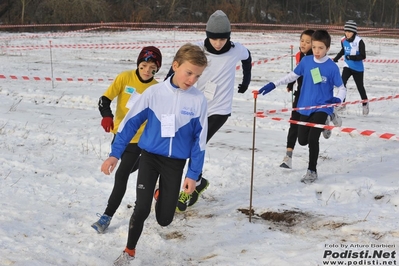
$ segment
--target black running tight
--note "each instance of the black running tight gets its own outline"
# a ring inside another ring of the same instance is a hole
[[[108,204],[104,213],[107,215],[112,217],[120,205],[126,191],[129,177],[131,173],[132,173],[138,169],[139,161],[141,150],[136,143],[129,143],[121,157],[119,165],[115,173],[114,186],[110,196],[108,200]]]
[[[181,184],[181,179],[186,162],[186,159],[174,159],[150,153],[143,150],[140,160],[136,188],[136,199],[134,211],[130,219],[127,246],[128,249],[134,249],[141,235],[145,221],[150,214],[154,191],[159,177],[159,195],[155,207],[156,218],[159,225],[166,226],[170,224],[173,220],[179,195]]]
[[[342,78],[345,88],[347,83],[347,82],[350,77],[353,76],[353,78],[357,87],[359,93],[362,100],[364,100],[368,99],[367,96],[366,91],[364,87],[364,81],[363,83],[364,77],[364,72],[359,72],[351,69],[347,67],[344,67],[342,73]],[[363,105],[366,105],[368,103],[363,103]],[[345,103],[345,98],[344,101]]]
[[[308,169],[313,171],[317,171],[316,167],[319,154],[319,139],[323,129],[319,128],[299,125],[298,128],[298,143],[302,146],[309,145],[309,158]],[[320,124],[325,124],[328,115],[324,112],[314,112],[310,116],[300,115],[300,121],[313,123]]]
[[[226,115],[212,115],[208,117],[208,122],[207,141],[206,140],[207,144],[209,141],[213,136],[225,123],[230,115],[230,114]],[[197,180],[200,180],[202,177],[202,173],[201,173],[198,178]]]

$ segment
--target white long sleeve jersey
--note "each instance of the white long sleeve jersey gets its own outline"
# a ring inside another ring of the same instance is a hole
[[[208,101],[208,117],[215,114],[224,115],[230,114],[232,111],[232,103],[235,87],[236,66],[239,61],[248,59],[249,55],[248,49],[239,43],[234,42],[230,50],[222,54],[214,54],[207,52],[206,53],[208,64],[201,76],[196,84],[196,87],[203,92]],[[202,42],[195,43],[204,49],[204,43]]]

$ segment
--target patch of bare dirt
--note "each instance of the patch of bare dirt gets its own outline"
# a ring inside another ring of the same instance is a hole
[[[268,211],[260,214],[256,214],[252,208],[251,212],[252,216],[258,217],[263,219],[264,220],[272,222],[275,224],[289,226],[293,226],[307,219],[313,218],[312,217],[312,215],[298,210],[292,210],[272,211]],[[249,216],[250,213],[249,209],[237,209],[241,212]]]
[[[288,226],[293,226],[304,220],[305,220],[311,217],[311,215],[300,211],[290,210],[284,210],[281,212],[270,211],[260,214],[259,216],[265,220],[273,222],[273,223],[284,224]]]
[[[293,227],[300,225],[305,228],[309,228],[313,230],[325,229],[326,228],[334,230],[354,223],[337,222],[335,221],[325,220],[320,216],[298,210],[286,210],[268,211],[263,213],[257,214],[252,209],[251,213],[252,217],[256,218],[259,220],[261,219],[272,223],[270,229],[274,228],[283,231],[288,232],[292,232]],[[250,212],[249,209],[239,209],[237,210],[248,216]]]
[[[172,231],[174,232],[170,232],[162,235],[163,238],[167,240],[174,239],[185,239],[185,237],[182,233],[177,231]]]

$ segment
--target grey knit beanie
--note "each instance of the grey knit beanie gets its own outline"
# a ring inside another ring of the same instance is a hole
[[[206,34],[208,38],[217,39],[221,38],[222,39],[226,38],[230,38],[231,31],[231,27],[230,22],[227,16],[223,11],[219,10],[216,10],[209,18],[206,27]]]
[[[348,20],[345,24],[344,29],[344,31],[349,31],[355,33],[357,33],[357,26],[356,22],[352,20]]]

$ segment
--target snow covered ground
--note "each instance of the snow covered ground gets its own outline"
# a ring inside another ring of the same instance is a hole
[[[361,116],[361,104],[351,104],[341,113],[344,127],[355,128],[350,134],[334,128],[331,139],[320,139],[320,155],[318,163],[319,181],[308,186],[299,181],[307,170],[308,147],[297,146],[294,152],[292,171],[278,167],[284,156],[288,126],[289,112],[278,112],[271,116],[284,119],[280,122],[269,118],[256,118],[256,151],[254,155],[252,207],[254,212],[250,223],[247,215],[250,203],[254,98],[251,92],[291,71],[291,44],[296,54],[299,38],[298,34],[232,33],[232,40],[241,42],[250,49],[255,63],[250,87],[246,94],[235,94],[232,116],[208,144],[204,174],[211,184],[198,203],[183,214],[177,214],[172,224],[165,228],[158,226],[152,213],[147,221],[132,265],[335,265],[396,265],[399,241],[398,216],[399,193],[398,134],[399,99],[385,99],[399,94],[398,62],[383,59],[399,59],[398,41],[390,39],[364,38],[368,57],[365,63],[365,85],[369,98],[384,97],[370,104],[370,116]],[[115,76],[121,71],[135,68],[139,49],[146,45],[157,45],[163,53],[163,65],[156,78],[162,81],[180,44],[204,39],[205,32],[120,31],[107,32],[23,34],[0,33],[0,190],[1,194],[0,233],[0,265],[111,265],[125,247],[128,224],[135,198],[136,173],[131,175],[127,193],[107,232],[102,235],[96,233],[90,226],[104,210],[113,185],[113,175],[105,176],[100,171],[100,164],[108,156],[111,138],[101,127],[97,101]],[[291,96],[282,85],[267,96],[258,96],[256,110],[278,110],[291,107]],[[348,84],[347,102],[361,99],[351,78]],[[334,36],[329,54],[332,58],[340,49],[339,36]],[[383,139],[384,133],[396,134],[389,140]],[[368,137],[360,133],[367,130],[376,131]],[[238,69],[236,83],[240,83],[242,75]],[[45,81],[46,76],[61,81]]]

